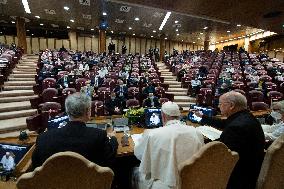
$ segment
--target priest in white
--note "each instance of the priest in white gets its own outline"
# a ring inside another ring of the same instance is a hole
[[[141,161],[139,168],[134,169],[133,176],[133,188],[144,189],[177,189],[179,186],[179,180],[178,165],[186,160],[191,158],[204,144],[203,135],[192,126],[188,126],[179,120],[180,114],[179,108],[177,104],[169,101],[163,104],[161,109],[162,111],[162,115],[163,127],[155,129],[145,130],[137,145],[135,143],[134,152],[135,156]]]
[[[6,152],[6,153],[2,158],[0,163],[2,164],[4,170],[6,171],[10,171],[14,169],[15,165],[14,159],[10,153],[11,152]]]

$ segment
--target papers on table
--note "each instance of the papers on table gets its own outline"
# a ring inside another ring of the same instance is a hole
[[[132,134],[131,136],[134,143],[134,145],[138,145],[139,142],[142,137],[142,134]]]
[[[206,126],[200,126],[195,128],[200,131],[203,135],[211,140],[214,140],[219,139],[222,132],[223,131],[220,131],[212,127]]]

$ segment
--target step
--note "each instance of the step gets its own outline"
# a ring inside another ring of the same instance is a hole
[[[164,80],[164,83],[171,85],[169,84],[179,85],[177,84],[181,85],[181,83],[177,81],[173,80],[174,81]]]
[[[171,79],[176,80],[176,76],[170,75],[164,75],[160,77],[164,77],[164,80],[168,80]]]
[[[12,131],[21,130],[27,129],[26,120],[27,117],[19,117],[21,118],[17,118],[2,120],[0,120],[0,133],[7,133]]]
[[[14,73],[16,71],[17,72],[27,72],[30,73],[28,72],[37,73],[35,68],[28,68],[30,69],[24,68],[25,69],[21,68],[18,68],[14,69]]]
[[[36,84],[36,82],[34,81],[8,81],[3,85],[8,86],[20,86],[18,85],[23,86],[32,86]]]
[[[187,92],[179,91],[181,92],[172,92],[169,91],[165,93],[174,94],[176,96],[187,96]]]
[[[177,102],[195,102],[196,100],[197,99],[187,96],[174,96],[174,101]]]
[[[18,137],[20,135],[20,131],[24,131],[29,135],[34,135],[37,133],[34,131],[30,131],[27,129],[22,129],[20,130],[12,131],[5,133],[0,134],[0,138],[4,139],[2,138],[13,137]]]
[[[32,69],[36,70],[36,66],[23,65],[19,64],[16,66],[16,69],[20,69],[24,70],[28,69],[26,70]]]
[[[0,112],[4,112],[15,111],[24,110],[31,109],[31,106],[30,101],[23,101],[19,102],[13,102],[5,103],[1,103],[0,110]]]
[[[0,103],[3,103],[16,102],[26,101],[31,99],[39,97],[37,96],[39,95],[34,95],[32,96],[24,96],[8,97],[4,97],[0,98]]]
[[[188,90],[183,88],[175,88],[169,87],[168,90],[168,92],[186,92],[186,94]]]
[[[162,75],[160,76],[173,76],[172,72],[164,72],[160,74]]]
[[[35,69],[33,70],[13,70],[12,73],[17,74],[32,74],[36,75],[37,73]]]
[[[19,78],[34,78],[36,74],[20,74],[16,73],[18,74],[11,74],[10,77]]]
[[[9,119],[21,117],[26,117],[35,115],[37,113],[37,109],[29,109],[25,110],[14,111],[8,112],[1,112],[0,115],[0,120]]]
[[[33,86],[23,86],[19,85],[21,86],[4,86],[4,91],[19,90],[33,90]]]
[[[181,88],[181,84],[169,84],[169,88]]]
[[[8,80],[9,81],[35,81],[35,78],[13,78],[9,77]]]
[[[183,108],[183,109],[188,107],[189,108],[191,104],[197,104],[194,102],[181,102],[173,101],[176,103],[181,107]]]
[[[13,91],[4,91],[0,92],[0,97],[10,97],[25,96],[32,96],[34,95],[34,91],[32,90],[17,90]]]

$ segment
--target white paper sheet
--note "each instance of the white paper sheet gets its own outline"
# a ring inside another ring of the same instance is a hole
[[[223,131],[219,131],[219,130],[212,127],[206,126],[200,126],[195,128],[198,129],[203,135],[211,140],[214,140],[219,139],[222,132]]]

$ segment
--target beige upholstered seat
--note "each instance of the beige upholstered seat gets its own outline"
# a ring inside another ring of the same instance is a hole
[[[257,189],[283,189],[284,187],[284,145],[283,147],[284,141],[284,135],[282,135],[274,141],[268,149],[265,156],[261,169],[257,184]]]
[[[179,171],[181,180],[181,189],[225,189],[232,171],[238,159],[238,154],[229,150],[226,145],[220,142],[215,141],[207,144],[202,147],[199,152],[195,154],[192,158],[184,162],[179,166]]]
[[[18,179],[17,185],[18,189],[110,189],[114,173],[110,168],[106,167],[101,167],[91,162],[79,154],[72,152],[60,152],[48,158],[42,166],[37,168],[32,172],[24,174]]]

